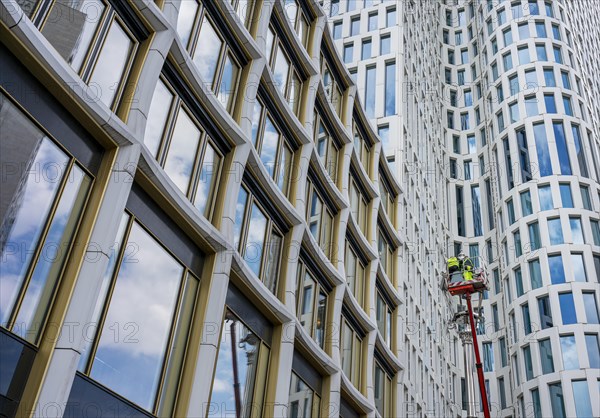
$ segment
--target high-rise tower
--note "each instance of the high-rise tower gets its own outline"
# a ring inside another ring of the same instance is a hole
[[[494,414],[505,416],[589,416],[599,413],[591,399],[597,396],[599,357],[598,305],[600,273],[599,184],[600,156],[598,122],[599,95],[597,69],[599,41],[597,4],[585,2],[539,1],[408,1],[333,2],[337,7],[331,17],[331,28],[340,53],[352,72],[356,71],[359,96],[376,105],[370,119],[380,130],[384,150],[404,189],[416,188],[400,202],[408,206],[401,213],[417,210],[424,191],[443,185],[437,205],[425,204],[425,218],[435,227],[437,236],[448,236],[443,256],[455,255],[461,251],[487,265],[492,288],[483,301],[484,322],[480,330],[487,388]],[[412,360],[412,350],[407,347],[401,355],[408,365],[404,380],[406,409],[427,409],[423,390],[413,388],[409,367],[418,366],[418,375],[432,370]],[[449,379],[431,374],[437,384],[459,389],[460,369],[454,369],[449,361]],[[389,106],[390,84],[386,68],[394,61],[399,64],[396,73],[396,107]],[[430,183],[418,173],[425,166],[431,174],[442,166],[445,180]],[[409,274],[401,279],[424,286],[431,280]],[[393,9],[398,20],[391,23],[381,17]],[[388,140],[385,135],[387,124],[399,127]],[[427,357],[427,342],[416,345],[415,349]],[[369,55],[369,45],[379,45],[379,53]],[[454,309],[438,298],[434,304]],[[452,399],[460,403],[460,390]],[[408,318],[405,329],[413,324]]]

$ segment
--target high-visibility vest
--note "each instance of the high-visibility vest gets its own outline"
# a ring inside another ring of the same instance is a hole
[[[469,259],[468,257],[463,260],[463,267],[465,270],[469,270],[469,271],[473,270],[474,265],[470,258]]]
[[[455,267],[458,268],[459,266],[459,262],[457,257],[452,257],[447,260],[447,266],[449,270],[451,267]]]

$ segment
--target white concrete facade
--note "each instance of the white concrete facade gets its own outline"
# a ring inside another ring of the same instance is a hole
[[[597,59],[600,45],[596,28],[598,13],[596,2],[530,1],[398,1],[334,2],[337,13],[330,13],[330,22],[341,56],[349,45],[354,45],[354,56],[345,60],[352,74],[356,67],[358,95],[367,97],[365,67],[376,66],[375,110],[370,121],[376,126],[394,126],[385,153],[407,193],[400,210],[411,232],[417,222],[409,214],[419,209],[421,197],[428,194],[425,219],[443,245],[435,243],[432,250],[443,249],[436,261],[417,260],[417,273],[427,268],[443,268],[443,259],[462,249],[468,256],[480,256],[487,266],[491,287],[482,304],[486,324],[480,337],[481,352],[486,351],[485,377],[494,416],[597,416],[598,372],[596,341],[600,332],[597,319],[600,273],[598,226],[600,165]],[[408,365],[405,377],[405,413],[415,409],[420,416],[461,415],[461,354],[453,361],[452,344],[440,344],[442,364],[450,376],[437,375],[429,368],[413,360],[411,349],[428,357],[428,342],[416,341],[400,355]],[[446,388],[448,412],[436,412],[424,389],[412,386],[412,367],[429,375],[435,385]],[[396,113],[385,115],[385,64],[397,60]],[[374,45],[389,34],[392,46],[388,54],[361,59],[361,44],[371,38]],[[574,335],[579,366],[563,365],[560,336]],[[577,317],[572,324],[562,324],[560,295],[572,293]],[[445,320],[455,308],[442,296],[434,292],[434,304]],[[542,369],[539,340],[545,349],[551,343],[553,371]],[[553,322],[541,329],[540,308],[549,303]],[[405,269],[407,283],[435,282],[436,277],[420,278]],[[564,394],[564,412],[551,402],[559,386]],[[381,23],[388,10],[396,8],[398,18],[394,24]],[[573,384],[580,388],[585,382],[589,395],[574,396]],[[533,371],[527,376],[524,356],[530,352]],[[379,15],[379,24],[368,30],[369,15]],[[526,303],[532,330],[523,331]],[[427,233],[420,228],[412,238],[407,232],[407,244]],[[533,206],[521,213],[521,198]],[[426,321],[437,315],[425,307]],[[359,30],[352,30],[352,22],[360,19]],[[410,316],[403,319],[409,328],[413,323]],[[554,232],[556,224],[563,228],[559,236]],[[412,312],[423,315],[419,308],[411,308]]]

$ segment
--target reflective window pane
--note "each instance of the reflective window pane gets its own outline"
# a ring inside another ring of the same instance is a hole
[[[542,366],[542,374],[552,373],[555,371],[554,366],[552,350],[551,339],[539,340],[540,357]]]
[[[282,237],[278,234],[272,233],[268,242],[267,255],[265,262],[264,282],[266,287],[274,294],[276,294],[278,274],[279,272],[279,263],[282,245]]]
[[[574,295],[570,292],[568,293],[563,293],[559,294],[559,299],[562,319],[563,325],[565,325],[577,323],[576,311],[573,296]]]
[[[595,369],[600,368],[600,343],[598,339],[598,334],[585,334],[586,344],[587,351],[590,368]]]
[[[571,265],[573,272],[573,276],[575,281],[586,282],[587,280],[584,263],[583,254],[571,254]]]
[[[156,158],[160,144],[169,112],[174,96],[166,86],[163,81],[159,79],[158,83],[154,92],[148,115],[144,138],[144,142],[153,156]]]
[[[239,71],[239,67],[233,60],[230,55],[227,55],[225,59],[222,78],[219,90],[218,98],[221,103],[226,109],[231,110],[236,89],[238,88],[237,83]]]
[[[288,80],[288,76],[290,69],[290,64],[288,59],[281,47],[277,51],[274,71],[273,75],[275,84],[283,95],[287,94],[286,93]]]
[[[565,282],[565,276],[564,269],[562,261],[562,256],[560,255],[548,256],[548,260],[550,271],[550,276],[552,284],[557,284]]]
[[[177,32],[182,42],[183,46],[187,48],[190,36],[195,19],[197,11],[199,7],[197,1],[193,0],[186,1],[182,1],[180,5],[177,24]]]
[[[21,303],[21,307],[17,317],[14,332],[30,342],[36,342],[41,330],[39,325],[44,323],[49,305],[54,292],[50,289],[54,289],[59,278],[68,253],[66,249],[70,248],[82,212],[91,183],[91,179],[76,165],[69,175],[45,239],[44,243],[41,248],[41,255],[30,278],[25,295]]]
[[[262,145],[261,144],[260,157],[262,162],[268,172],[270,177],[274,176],[278,148],[280,137],[280,135],[269,117],[267,116],[265,123]]]
[[[57,51],[71,66],[76,72],[80,71],[104,13],[105,5],[101,0],[85,0],[81,1],[59,0],[52,5],[41,32]]]
[[[134,254],[126,254],[121,264],[99,339],[90,375],[94,379],[149,411],[153,408],[170,331],[175,310],[178,291],[182,279],[183,267],[138,224],[134,222],[129,236],[128,245],[134,245],[137,250]]]
[[[235,248],[239,249],[239,245],[241,238],[241,230],[244,219],[245,208],[248,197],[248,193],[242,186],[239,192],[238,199],[236,205],[235,219],[234,232],[234,240]]]
[[[200,138],[201,132],[194,122],[185,110],[180,109],[177,118],[171,141],[170,142],[164,166],[165,171],[182,192],[187,195],[195,160],[200,142]]]
[[[230,311],[227,311],[222,329],[214,380],[210,401],[218,406],[219,410],[234,411],[241,417],[250,417],[253,406],[252,401],[255,388],[259,356],[262,356],[261,350],[266,349],[256,334],[255,334]],[[237,410],[235,399],[239,399],[241,411]],[[234,372],[234,360],[236,368]]]
[[[558,245],[564,243],[564,240],[562,230],[562,226],[560,218],[556,218],[554,219],[548,219],[548,226],[550,241],[550,245]]]
[[[215,150],[211,143],[207,141],[199,177],[197,181],[196,192],[194,200],[194,205],[200,212],[206,216],[210,207],[209,203],[210,203],[215,193],[217,178],[221,166],[222,158]]]
[[[118,92],[119,87],[123,82],[124,77],[134,44],[132,40],[119,23],[115,20],[113,20],[101,50],[91,77],[89,83],[91,89],[96,89],[97,96],[101,102],[109,107],[113,107],[113,102]]]
[[[590,324],[596,324],[600,323],[599,318],[598,307],[596,299],[595,293],[591,292],[583,292],[583,298],[586,315],[587,323]]]
[[[260,277],[260,272],[262,257],[264,251],[265,237],[267,225],[267,218],[259,207],[253,203],[251,211],[245,250],[244,253],[244,260],[248,263],[250,270]]]
[[[308,418],[312,417],[313,407],[313,399],[317,402],[317,398],[311,388],[292,371],[291,377],[290,390],[289,394],[288,417],[291,418]]]
[[[552,414],[553,418],[564,418],[566,417],[564,401],[564,397],[561,383],[555,383],[549,385],[549,392],[551,404]]]
[[[202,22],[197,45],[193,55],[194,55],[193,59],[201,77],[211,89],[215,78],[218,60],[223,42],[218,35],[210,21],[205,16]]]
[[[572,380],[572,386],[576,410],[576,416],[579,418],[592,417],[593,415],[591,400],[590,401],[589,386],[586,380]]]
[[[576,344],[575,341],[575,336],[571,335],[566,336],[561,336],[560,340],[564,370],[574,370],[579,369],[579,363]]]
[[[69,159],[57,146],[29,123],[19,111],[3,98],[1,112],[4,123],[0,132],[0,157],[3,165],[16,164],[19,172],[14,176],[7,176],[2,185],[2,194],[10,199],[2,199],[2,226],[0,235],[2,256],[0,260],[0,320],[4,324],[8,321],[26,275],[61,183]]]

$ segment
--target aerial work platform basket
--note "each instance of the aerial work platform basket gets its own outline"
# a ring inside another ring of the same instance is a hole
[[[465,279],[465,271],[464,267],[453,272],[447,271],[444,276],[444,288],[453,296],[482,292],[488,289],[488,280],[486,274],[486,269],[483,261],[480,257],[473,259],[475,267],[471,270],[472,274],[472,279],[468,280]]]

